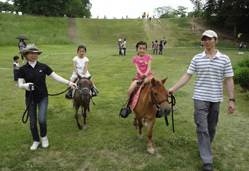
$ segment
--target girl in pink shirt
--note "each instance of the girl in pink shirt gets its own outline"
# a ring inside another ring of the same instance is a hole
[[[138,55],[133,58],[132,61],[135,65],[136,70],[137,72],[136,77],[137,79],[133,81],[131,85],[128,90],[127,95],[127,103],[129,100],[130,96],[132,92],[135,88],[137,84],[138,80],[143,79],[147,77],[153,77],[153,75],[151,71],[151,64],[152,56],[148,54],[145,54],[145,53],[147,50],[147,43],[143,41],[139,41],[136,46],[136,50],[138,51]]]

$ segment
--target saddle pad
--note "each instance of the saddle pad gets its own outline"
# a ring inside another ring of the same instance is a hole
[[[133,97],[131,103],[130,102],[130,106],[134,111],[134,109],[136,106],[140,93],[142,86],[140,86],[138,90]]]

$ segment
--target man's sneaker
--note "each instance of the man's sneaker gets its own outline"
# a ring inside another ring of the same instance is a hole
[[[41,137],[42,142],[42,146],[43,148],[47,148],[49,146],[49,142],[48,141],[47,136],[43,137]]]
[[[41,142],[34,141],[31,147],[30,146],[30,150],[36,150],[40,143]]]
[[[208,164],[204,164],[203,169],[205,171],[213,171],[212,164],[210,163],[206,163]]]

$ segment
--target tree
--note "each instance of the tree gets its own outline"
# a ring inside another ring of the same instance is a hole
[[[10,12],[16,11],[16,7],[15,9],[14,5],[12,5],[7,2],[0,2],[0,11],[12,11]]]
[[[175,12],[178,16],[182,17],[186,17],[186,12],[187,14],[186,10],[189,8],[182,6],[178,6],[177,10],[175,10]]]
[[[208,0],[204,7],[204,18],[208,20],[210,22],[216,25],[221,26],[232,27],[234,32],[234,36],[238,35],[237,34],[237,31],[248,31],[249,27],[249,0]]]
[[[65,14],[70,17],[90,17],[91,15],[90,11],[91,5],[90,1],[88,0],[69,0],[71,1],[65,0],[11,0],[15,3],[13,4],[18,7],[19,11],[20,11],[24,14],[38,15],[49,16],[64,16]]]
[[[193,13],[194,17],[198,17],[202,15],[201,14],[203,10],[202,11],[203,5],[203,4],[201,0],[189,0],[193,3],[194,7],[194,13],[193,11],[194,15]]]
[[[159,7],[153,10],[157,13],[157,15],[158,17],[163,18],[171,18],[176,16],[176,13],[174,9],[170,6],[162,6],[164,7]]]

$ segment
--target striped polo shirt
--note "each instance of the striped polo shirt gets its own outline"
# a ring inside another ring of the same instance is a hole
[[[196,81],[195,83],[193,99],[212,102],[222,102],[223,100],[223,83],[224,77],[233,77],[234,75],[230,60],[228,56],[224,54],[220,53],[217,49],[217,52],[215,56],[214,56],[212,60],[206,55],[205,51],[193,57],[193,58],[187,71],[187,73],[192,74],[196,73]]]

